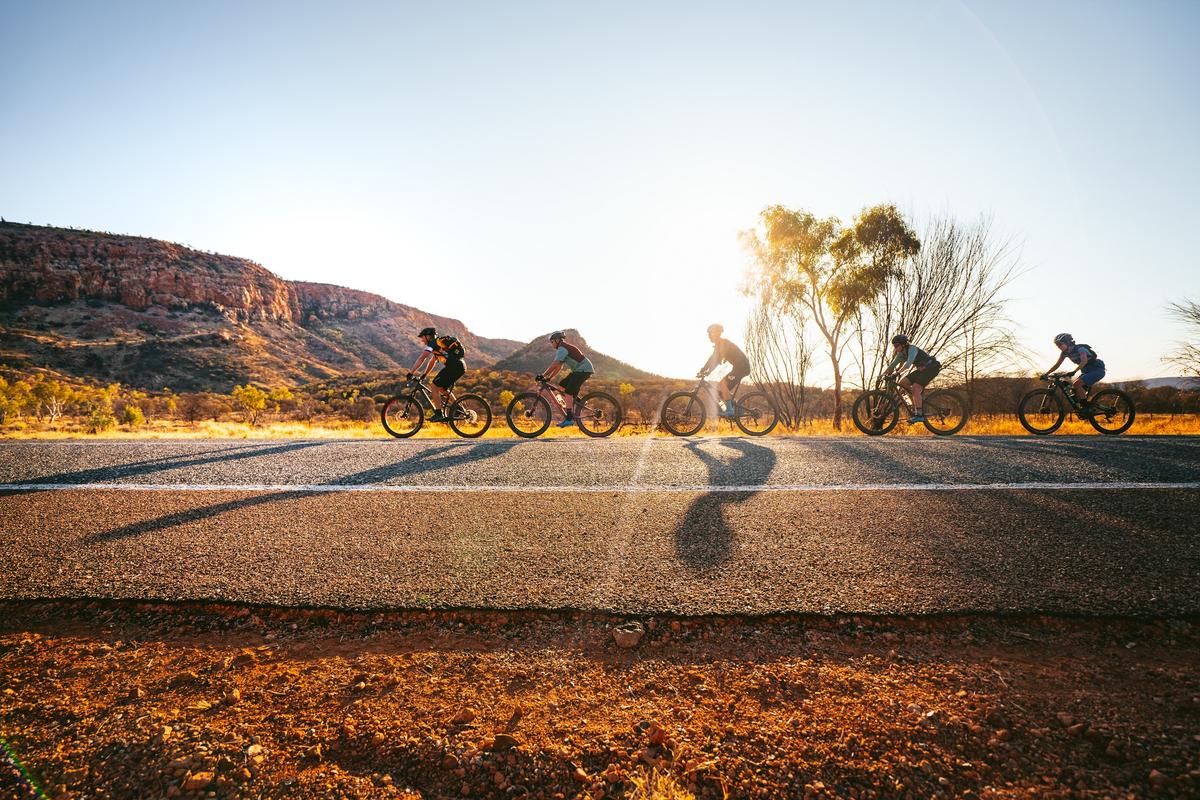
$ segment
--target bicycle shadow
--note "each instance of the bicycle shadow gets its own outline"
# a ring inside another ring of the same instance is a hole
[[[406,477],[460,466],[502,455],[517,445],[515,441],[493,441],[473,444],[453,443],[427,449],[403,461],[334,478],[313,486],[317,487],[331,485],[366,485],[386,482],[390,479]],[[189,509],[91,534],[83,541],[89,545],[116,541],[166,530],[173,527],[216,517],[229,512],[260,506],[286,499],[309,497],[327,493],[318,488],[306,491],[285,491],[260,493],[198,508]]]
[[[758,492],[751,489],[743,491],[729,491],[709,492],[696,499],[689,507],[673,533],[677,555],[691,569],[702,572],[714,569],[729,559],[733,542],[733,532],[725,517],[727,507],[743,503]],[[704,442],[691,441],[684,446],[703,462],[708,471],[708,483],[714,487],[753,486],[764,483],[772,473],[777,457],[773,449],[741,439],[719,439],[719,445],[739,452],[731,461],[724,461],[703,449]]]

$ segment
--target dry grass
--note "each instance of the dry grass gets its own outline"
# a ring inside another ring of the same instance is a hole
[[[322,420],[318,422],[276,421],[255,425],[233,421],[187,423],[168,420],[152,420],[134,429],[120,427],[98,434],[90,434],[80,422],[61,422],[55,425],[25,421],[0,425],[0,438],[53,440],[82,438],[115,440],[134,439],[199,439],[222,438],[247,439],[391,439],[377,421]],[[1127,435],[1200,435],[1200,415],[1147,415],[1139,415]],[[1029,435],[1013,415],[990,415],[971,419],[960,435],[1006,436]],[[844,419],[842,431],[834,429],[831,418],[814,420],[794,432],[778,427],[771,436],[861,436],[849,418]],[[1100,435],[1089,423],[1070,417],[1054,435]],[[446,425],[428,424],[412,438],[425,439],[458,438]],[[744,436],[732,423],[722,422],[717,425],[709,424],[703,432],[704,436]],[[923,425],[908,426],[902,421],[887,436],[933,436]],[[562,429],[552,426],[541,438],[588,438],[575,427]],[[501,420],[496,420],[483,439],[511,439],[516,437]],[[646,426],[625,425],[618,431],[617,436],[643,436],[650,432]],[[667,433],[656,429],[652,435],[667,438]]]
[[[627,796],[631,800],[694,800],[695,796],[668,774],[652,769],[630,777],[631,791]]]

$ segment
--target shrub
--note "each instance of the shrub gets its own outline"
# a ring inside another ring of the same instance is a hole
[[[142,425],[145,421],[144,415],[140,407],[132,404],[126,405],[122,415],[121,422],[131,428]]]
[[[96,434],[113,428],[116,424],[116,420],[111,411],[111,407],[101,406],[97,405],[92,411],[86,421],[86,426],[89,433]]]

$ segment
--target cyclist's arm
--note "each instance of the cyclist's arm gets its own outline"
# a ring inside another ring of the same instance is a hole
[[[908,350],[907,358],[901,370],[906,372],[912,368],[917,354],[917,347],[911,344]]]
[[[543,377],[548,380],[560,372],[563,366],[563,362],[555,361],[543,372]]]
[[[1080,361],[1076,369],[1080,371],[1084,370],[1089,360],[1089,357],[1086,351],[1080,348]]]
[[[424,362],[428,357],[432,361],[431,351],[427,349],[422,351],[417,360],[410,371],[415,374],[419,372]]]
[[[1062,353],[1057,360],[1053,366],[1046,371],[1046,375],[1057,370],[1066,358],[1066,354]]]
[[[719,344],[714,347],[713,353],[699,372],[700,375],[707,375],[721,363],[722,359],[722,355],[720,346]]]
[[[885,371],[885,375],[890,375],[895,373],[895,368],[901,361],[901,355],[894,355],[887,365]]]

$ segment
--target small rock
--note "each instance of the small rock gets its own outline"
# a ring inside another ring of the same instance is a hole
[[[376,746],[379,746],[384,744],[386,740],[385,734],[379,731],[377,731],[372,734],[371,739],[371,743]]]
[[[580,782],[585,783],[589,781],[590,779],[586,771],[581,767],[576,767],[573,773],[574,779]]]
[[[231,705],[236,704],[241,701],[242,697],[240,690],[235,687],[227,691],[224,697],[224,703]]]
[[[1004,728],[996,731],[995,736],[996,739],[1002,742],[1006,742],[1012,740],[1012,734],[1011,730]]]
[[[1087,726],[1083,723],[1075,723],[1067,729],[1070,734],[1075,737],[1079,737],[1085,734]]]
[[[1071,728],[1074,724],[1074,720],[1072,715],[1066,712],[1058,712],[1057,719],[1060,725],[1064,728]]]
[[[476,718],[476,712],[470,708],[463,708],[450,720],[450,724],[455,725],[465,725],[473,722]]]
[[[507,750],[515,748],[519,745],[519,740],[513,735],[506,733],[497,733],[494,737],[492,745],[492,749],[497,750]]]
[[[667,730],[656,722],[652,722],[647,730],[647,741],[652,745],[657,746],[661,745],[666,741],[668,734]]]
[[[209,771],[201,771],[187,776],[184,781],[182,787],[186,791],[196,791],[205,788],[211,784],[215,778],[214,772]]]
[[[1123,760],[1123,754],[1121,751],[1120,746],[1116,739],[1112,739],[1108,744],[1103,754],[1108,758],[1115,761],[1119,761]]]
[[[1148,779],[1151,785],[1156,789],[1166,789],[1171,783],[1171,779],[1166,775],[1156,769],[1152,769],[1149,774]]]
[[[634,621],[630,621],[613,629],[613,639],[618,646],[626,649],[630,649],[637,646],[645,634],[645,628],[640,622]]]

